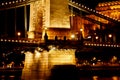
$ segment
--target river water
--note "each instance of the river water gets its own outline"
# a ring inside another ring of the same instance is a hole
[[[21,73],[21,75],[17,76],[13,75],[15,74],[7,75],[0,75],[0,80],[120,80],[119,72],[118,75],[113,75],[115,74],[108,76],[108,74],[112,74],[108,71],[108,73],[105,73],[103,77],[103,73],[102,75],[98,75],[94,73],[92,76],[92,74],[88,76],[86,73],[84,76],[84,73],[78,73],[79,70],[74,67],[76,67],[75,64],[76,63],[75,60],[75,54],[74,56],[75,50],[73,49],[61,49],[59,50],[52,50],[48,52],[49,51],[38,52],[40,51],[34,51],[34,53],[30,52],[26,52],[25,55],[25,62],[24,67]],[[57,64],[57,68],[56,66]],[[89,72],[88,73],[89,75]]]
[[[120,76],[112,76],[106,77],[108,76],[104,77],[106,76],[103,77],[97,76],[86,77],[88,76],[84,77],[80,77],[79,80],[120,80]],[[22,80],[21,77],[22,76],[17,76],[17,77],[13,75],[5,77],[7,76],[3,75],[1,77],[0,75],[0,80]]]

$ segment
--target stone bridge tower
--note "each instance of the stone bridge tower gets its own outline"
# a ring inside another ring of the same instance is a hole
[[[52,39],[56,36],[56,35],[60,37],[60,38],[64,36],[61,35],[68,36],[69,36],[70,24],[70,13],[68,3],[69,0],[56,0],[58,1],[54,0],[37,0],[34,2],[30,3],[30,24],[28,34],[28,38],[41,38],[43,39],[44,34],[47,30],[47,33],[49,37],[47,38]],[[65,30],[62,30],[63,29]]]

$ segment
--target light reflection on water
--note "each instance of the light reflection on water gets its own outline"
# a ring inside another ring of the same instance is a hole
[[[50,56],[50,52],[43,52],[39,53],[41,52],[36,52],[36,50],[34,54],[30,53],[27,53],[26,60],[25,62],[28,62],[26,67],[25,72],[27,72],[27,70],[27,68],[29,72],[31,68],[31,66],[32,64],[32,69],[34,69],[34,73],[32,70],[32,74],[33,73],[31,79],[29,80],[33,80],[32,78],[35,77],[34,79],[35,80],[36,77],[40,79],[36,79],[39,80],[40,80],[41,77],[39,77],[44,75],[39,75],[39,71],[36,70],[43,68],[41,69],[44,69],[43,71],[41,70],[40,71],[44,73],[45,73],[45,70],[47,71],[48,66],[52,65],[55,65],[59,63],[59,64],[66,63],[74,63],[75,61],[74,62],[74,57],[72,53],[75,52],[73,50],[54,50],[56,51],[52,51]],[[80,76],[79,79],[80,80],[120,80],[120,76],[108,76],[110,77],[104,76],[105,77],[97,76],[93,76],[89,77],[83,76],[85,77]],[[9,77],[3,76],[5,77],[0,76],[0,80],[21,80],[21,78],[22,74],[21,76],[16,78],[16,76],[12,75],[14,76],[7,76]],[[26,75],[24,76],[26,77],[30,77],[31,75],[29,76],[28,75],[28,72],[27,74],[27,76]],[[47,54],[49,53],[49,58],[48,60],[48,56]],[[70,54],[72,54],[73,57],[72,58]],[[41,64],[42,65],[37,65],[37,64]],[[38,76],[36,76],[37,74],[38,72]],[[42,62],[42,63],[40,62],[41,60]],[[74,52],[70,52],[72,51],[73,51]],[[48,64],[49,61],[49,65]],[[29,69],[28,67],[29,67],[30,67]],[[109,72],[108,74],[110,74]],[[25,78],[24,80],[26,80]],[[44,78],[43,80],[45,80]]]
[[[120,76],[116,76],[108,77],[104,77],[95,76],[91,77],[81,77],[80,80],[120,80]]]
[[[108,77],[104,77],[94,76],[92,77],[80,77],[80,79],[78,80],[120,80],[120,76],[116,76]],[[21,77],[20,76],[16,78],[14,75],[12,76],[7,77],[2,75],[1,77],[0,75],[0,80],[17,80],[15,79],[20,80],[21,80]]]

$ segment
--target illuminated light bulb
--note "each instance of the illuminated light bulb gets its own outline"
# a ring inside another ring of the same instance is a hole
[[[93,80],[98,80],[98,76],[93,76]]]
[[[96,45],[99,46],[99,44]]]
[[[107,4],[110,5],[110,3]]]
[[[87,43],[84,44],[87,45]]]
[[[113,45],[110,46],[113,47]]]
[[[100,14],[103,15],[105,14]]]
[[[93,45],[96,46],[96,44]]]
[[[76,3],[77,5],[79,4],[77,3]]]
[[[21,40],[18,41],[21,42]]]
[[[81,6],[81,4],[78,5]]]
[[[94,9],[93,12],[96,12]]]
[[[7,40],[10,42],[12,40]]]
[[[99,37],[97,36],[95,37],[96,41]]]
[[[88,10],[90,9],[88,8],[87,8]]]
[[[15,2],[18,3],[18,0]]]
[[[11,2],[8,3],[11,4]]]
[[[91,11],[93,10],[91,9],[90,9]]]
[[[119,47],[119,45],[116,46]]]
[[[7,41],[7,39],[3,40],[6,41]]]
[[[4,5],[4,3],[1,4]]]
[[[83,30],[81,27],[80,31],[82,32]]]
[[[84,7],[84,5],[81,6]]]
[[[11,41],[14,42],[14,40]]]
[[[99,13],[97,10],[96,13]]]
[[[74,0],[73,3],[75,3]]]
[[[28,41],[25,42],[28,43]]]
[[[0,40],[3,41],[3,39]]]
[[[22,41],[25,42],[25,40]]]
[[[106,17],[109,17],[107,14]]]
[[[9,3],[6,2],[5,4],[7,5]]]
[[[22,2],[22,0],[18,0],[21,2]]]
[[[73,34],[72,33],[71,38],[75,38],[75,35]]]
[[[116,17],[115,20],[117,21]]]
[[[102,46],[102,44],[99,45]]]
[[[113,46],[116,47],[116,45]]]
[[[15,42],[18,42],[18,40],[15,40]]]
[[[15,1],[11,2],[14,3],[15,3]]]

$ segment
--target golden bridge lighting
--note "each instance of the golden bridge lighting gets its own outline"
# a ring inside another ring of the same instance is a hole
[[[97,36],[95,37],[96,41],[99,37]]]
[[[73,39],[75,39],[75,34],[72,34],[71,37]]]
[[[17,35],[19,38],[21,36],[21,32],[18,32]]]
[[[84,29],[80,29],[81,33],[83,30]]]
[[[112,34],[109,34],[108,37],[111,38],[112,36]]]

